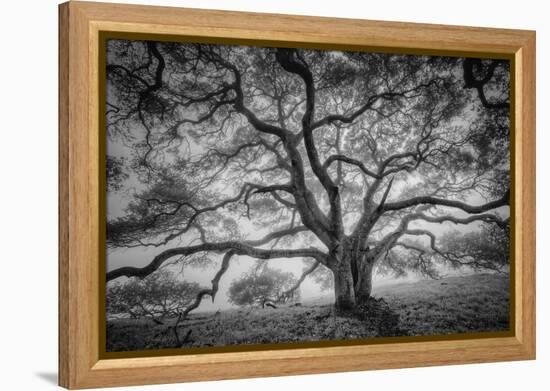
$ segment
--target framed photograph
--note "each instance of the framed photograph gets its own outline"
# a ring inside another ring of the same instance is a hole
[[[60,180],[59,305],[60,319],[59,382],[66,388],[85,388],[530,359],[535,359],[535,32],[527,31],[79,2],[60,4]]]

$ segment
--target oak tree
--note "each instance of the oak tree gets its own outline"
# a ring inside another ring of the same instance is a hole
[[[109,40],[107,55],[107,129],[112,145],[124,145],[125,157],[108,148],[109,157],[125,165],[109,172],[127,175],[125,197],[129,198],[123,214],[108,220],[107,239],[108,247],[155,247],[159,253],[143,267],[125,266],[108,271],[108,282],[122,276],[145,278],[167,262],[220,256],[221,264],[210,286],[200,291],[190,309],[196,308],[204,296],[215,297],[220,279],[234,256],[307,263],[303,277],[320,269],[333,275],[335,305],[342,310],[365,302],[371,296],[373,268],[393,257],[428,273],[441,260],[456,265],[461,261],[443,249],[440,237],[451,225],[466,226],[475,233],[485,224],[507,229],[509,212],[509,75],[508,62],[457,58],[279,48],[140,41]]]
[[[240,306],[252,306],[257,305],[264,308],[267,303],[273,306],[277,303],[291,299],[296,299],[300,293],[292,287],[298,286],[292,273],[282,271],[278,269],[266,266],[259,269],[254,268],[231,283],[228,292],[229,301],[234,304]]]
[[[193,301],[200,288],[198,284],[179,279],[169,270],[161,269],[142,279],[133,278],[123,283],[113,282],[108,286],[106,294],[106,304],[107,314],[112,316],[125,315],[135,319],[149,319],[158,324],[163,324],[165,319],[178,317],[180,313],[184,312]]]

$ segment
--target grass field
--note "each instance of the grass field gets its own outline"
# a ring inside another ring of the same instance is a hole
[[[191,314],[177,331],[181,339],[190,332],[189,338],[181,347],[223,346],[237,344],[253,344],[372,338],[387,336],[402,336],[439,335],[474,332],[501,331],[509,329],[509,275],[481,274],[477,275],[388,285],[374,289],[372,302],[368,306],[349,313],[336,313],[330,304],[306,304],[296,307],[280,307],[276,309],[237,309],[214,313]],[[107,327],[107,351],[123,351],[180,347],[177,343],[173,330],[164,325],[157,325],[149,320],[118,319],[109,321]]]

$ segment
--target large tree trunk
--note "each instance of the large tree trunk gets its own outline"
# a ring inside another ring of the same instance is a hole
[[[348,310],[354,308],[356,304],[353,277],[351,269],[351,265],[347,262],[343,262],[333,269],[335,298],[335,308],[341,310]]]
[[[347,310],[361,304],[367,303],[372,291],[372,282],[374,261],[365,252],[358,257],[354,257],[351,251],[344,251],[343,259],[332,269],[334,277],[335,301],[335,305],[337,309]]]
[[[372,282],[373,262],[369,258],[365,257],[362,260],[357,262],[357,268],[358,270],[357,277],[354,288],[355,292],[356,304],[362,304],[367,302],[371,295],[372,287]]]

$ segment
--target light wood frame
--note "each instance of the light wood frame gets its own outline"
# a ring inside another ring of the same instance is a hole
[[[59,294],[59,384],[68,388],[83,388],[316,373],[529,359],[535,357],[535,32],[527,31],[311,17],[81,2],[68,2],[59,6]],[[515,261],[512,275],[514,323],[510,337],[430,341],[426,342],[396,341],[379,344],[194,354],[177,356],[101,359],[99,349],[99,267],[101,222],[99,216],[100,167],[98,65],[98,39],[101,31],[164,34],[174,36],[191,36],[212,39],[254,40],[319,45],[331,45],[410,53],[469,53],[478,56],[503,56],[512,60],[512,102],[511,123],[514,129],[512,144],[516,146],[512,164],[514,215],[512,255]]]

